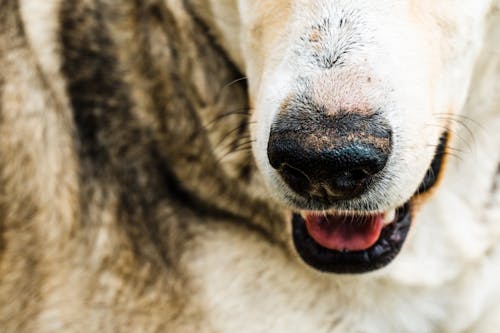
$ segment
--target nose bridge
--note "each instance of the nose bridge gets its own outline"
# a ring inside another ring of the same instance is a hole
[[[310,100],[314,101],[318,104],[322,105],[326,113],[334,115],[340,111],[349,111],[362,115],[370,116],[380,112],[380,106],[384,100],[384,91],[386,88],[377,75],[368,65],[360,65],[358,66],[348,66],[331,71],[322,71],[311,76],[306,79],[308,87],[305,89],[310,91],[311,96]]]
[[[371,49],[376,45],[376,27],[368,23],[371,19],[370,11],[366,5],[355,4],[356,1],[340,1],[310,1],[306,4],[296,5],[291,20],[291,43],[293,51],[292,59],[296,59],[303,69],[311,71],[335,70],[344,67],[350,67],[362,65],[367,59]]]
[[[287,99],[272,125],[271,132],[287,133],[305,146],[315,150],[329,150],[357,143],[367,144],[380,150],[386,154],[390,154],[392,143],[392,130],[390,124],[385,118],[380,108],[369,108],[367,104],[343,103],[344,108],[339,107],[339,103],[335,103],[338,108],[334,111],[328,106],[316,102],[313,97],[302,95]]]

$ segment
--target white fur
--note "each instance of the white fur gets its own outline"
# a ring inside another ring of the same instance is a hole
[[[255,153],[256,159],[272,191],[284,201],[291,196],[299,200],[287,187],[270,165],[267,156],[267,145],[270,127],[286,96],[296,91],[298,77],[305,76],[313,81],[310,91],[321,91],[316,98],[321,104],[329,106],[332,111],[346,105],[358,106],[379,109],[392,125],[394,135],[393,152],[383,173],[383,179],[359,199],[351,200],[349,209],[368,206],[375,210],[383,211],[401,205],[413,195],[430,164],[439,135],[447,124],[438,114],[457,113],[462,107],[476,55],[481,45],[482,27],[479,18],[484,16],[484,2],[476,2],[477,6],[463,5],[462,11],[456,11],[452,14],[463,19],[465,27],[455,27],[465,31],[441,33],[457,33],[456,39],[450,40],[433,31],[442,23],[435,19],[421,18],[422,22],[409,22],[408,11],[409,2],[387,1],[383,3],[368,1],[320,1],[310,5],[298,4],[292,11],[287,28],[288,34],[273,44],[267,54],[280,54],[280,59],[271,60],[264,64],[255,99]],[[297,48],[301,35],[307,34],[313,25],[322,22],[326,17],[332,22],[332,30],[343,19],[352,22],[351,26],[332,32],[326,36],[327,42],[334,41],[325,47],[334,50],[342,37],[352,39],[353,49],[345,56],[346,64],[341,68],[323,69],[313,65],[307,47]],[[378,83],[359,88],[366,80],[369,76]],[[424,24],[435,24],[435,27],[425,27]],[[454,21],[448,24],[461,24]]]
[[[317,75],[337,96],[353,99],[336,84],[335,75],[370,76],[378,79],[379,85],[362,91],[367,96],[375,96],[396,131],[395,155],[391,158],[384,183],[361,200],[374,202],[376,210],[397,206],[412,196],[431,160],[433,152],[428,146],[435,145],[442,127],[451,125],[454,132],[452,146],[460,157],[451,157],[439,187],[418,213],[402,252],[388,267],[376,272],[358,276],[342,276],[321,274],[307,267],[293,253],[293,245],[289,246],[291,256],[238,226],[200,231],[199,247],[185,258],[190,264],[214,327],[220,332],[495,332],[500,325],[500,190],[492,191],[493,182],[500,182],[497,169],[500,158],[500,80],[498,46],[500,37],[499,2],[469,0],[403,1],[289,1],[283,8],[291,13],[283,27],[287,31],[286,38],[279,39],[279,27],[273,26],[274,32],[257,36],[258,18],[267,2],[239,0],[241,45],[233,46],[231,53],[245,64],[256,111],[254,117],[257,121],[255,153],[260,169],[272,192],[283,201],[288,188],[275,176],[265,154],[270,125],[283,100],[293,89],[298,75]],[[334,21],[343,10],[360,14],[365,41],[359,60],[355,54],[345,73],[335,72],[321,73],[293,51],[299,35],[318,20],[326,16]],[[463,115],[469,129],[445,121],[438,115],[449,112]],[[407,13],[409,6],[428,6],[429,10],[417,11],[416,21],[410,22]],[[263,54],[252,50],[259,38],[272,42]],[[370,58],[368,66],[359,64],[366,57]],[[229,36],[231,29],[222,30],[221,36]],[[357,82],[346,83],[356,88]]]

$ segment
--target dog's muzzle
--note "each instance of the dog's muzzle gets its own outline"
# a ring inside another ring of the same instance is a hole
[[[332,212],[331,208],[339,201],[345,202],[363,195],[377,179],[388,161],[392,148],[392,130],[383,117],[376,113],[339,112],[334,115],[328,115],[324,112],[317,112],[297,117],[292,113],[280,114],[271,128],[268,146],[268,156],[270,163],[290,189],[307,204],[303,207],[296,205],[299,210],[293,217],[293,238],[296,249],[304,261],[313,267],[322,271],[340,273],[362,273],[380,268],[388,264],[399,253],[411,225],[412,215],[412,199],[399,208],[383,213],[352,211]],[[446,133],[441,140],[430,168],[417,193],[422,194],[433,186],[440,171],[448,136]]]

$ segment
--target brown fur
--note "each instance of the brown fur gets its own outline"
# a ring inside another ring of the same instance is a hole
[[[0,0],[0,332],[214,332],[223,320],[233,316],[239,326],[251,331],[252,315],[241,319],[240,314],[266,312],[261,325],[296,316],[303,308],[310,312],[303,325],[342,330],[375,311],[389,316],[385,327],[408,321],[405,314],[420,312],[408,326],[423,327],[422,318],[440,328],[428,304],[455,289],[427,298],[437,289],[394,287],[398,283],[382,279],[375,282],[350,278],[330,281],[302,265],[291,246],[290,220],[263,190],[250,149],[252,95],[260,85],[264,68],[272,68],[283,54],[274,46],[284,32],[292,1],[265,0],[250,2],[254,10],[241,20],[246,44],[240,47],[234,40],[227,40],[218,25],[231,18],[214,18],[211,6],[223,6],[228,0],[137,0],[133,1],[87,0]],[[362,99],[350,100],[351,94],[317,84],[333,78],[320,75],[311,80],[313,102],[327,101],[324,108],[356,110],[360,118],[369,118],[374,112],[357,83],[350,86]],[[318,67],[327,69],[341,59],[321,46],[321,26],[313,26],[302,41],[311,47]],[[377,84],[380,78],[365,73],[339,72],[339,79],[355,77],[368,86]],[[377,126],[366,126],[363,137],[381,149],[388,149],[376,134]],[[415,0],[410,8],[416,21],[424,21],[419,7],[426,6]],[[292,93],[281,108],[283,118],[297,103]],[[218,318],[221,303],[243,306]],[[498,170],[490,206],[498,206]],[[267,303],[254,300],[273,292],[278,294]],[[28,5],[55,8],[39,14],[36,9],[24,7]],[[226,274],[223,280],[214,266],[226,273],[239,269],[239,274]],[[243,65],[251,80],[247,83],[241,72]],[[301,6],[315,6],[313,1],[300,1]],[[384,300],[390,307],[372,303]],[[47,24],[50,28],[40,30],[38,24]],[[278,263],[275,270],[267,271],[268,266]],[[459,290],[469,290],[467,280]],[[277,308],[290,305],[287,312]],[[409,303],[407,310],[396,313]]]
[[[193,242],[191,229],[206,220],[246,222],[256,233],[268,238],[274,225],[268,221],[279,220],[264,202],[250,196],[254,170],[249,148],[246,86],[239,73],[216,44],[201,21],[193,17],[183,4],[157,1],[115,2],[86,0],[63,2],[58,15],[58,38],[53,41],[61,61],[60,70],[51,77],[42,67],[27,37],[17,1],[3,0],[0,4],[0,221],[0,324],[3,332],[36,331],[139,331],[194,332],[203,315],[193,299],[186,298],[192,291],[182,263],[182,251]],[[54,86],[65,86],[62,97]],[[203,323],[203,331],[210,331],[209,324]]]

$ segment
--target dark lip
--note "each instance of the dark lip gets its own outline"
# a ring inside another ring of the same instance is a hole
[[[304,219],[298,214],[294,214],[292,219],[293,229],[293,238],[296,249],[302,259],[311,266],[323,272],[342,274],[355,274],[364,273],[381,268],[385,266],[394,259],[401,249],[411,225],[411,204],[409,202],[396,210],[396,217],[394,222],[384,227],[378,240],[373,246],[365,250],[361,251],[344,252],[327,249],[316,243],[308,233]]]
[[[293,214],[292,223],[292,234],[295,247],[299,255],[307,264],[316,269],[323,272],[342,274],[357,274],[364,273],[379,269],[390,263],[400,251],[405,241],[412,223],[412,203],[414,198],[428,192],[436,183],[443,168],[443,163],[449,138],[449,132],[444,132],[441,137],[436,149],[434,158],[426,174],[414,196],[407,202],[396,210],[396,216],[394,222],[384,227],[378,240],[372,247],[362,251],[343,252],[327,249],[316,243],[308,233],[304,219],[298,214]]]

